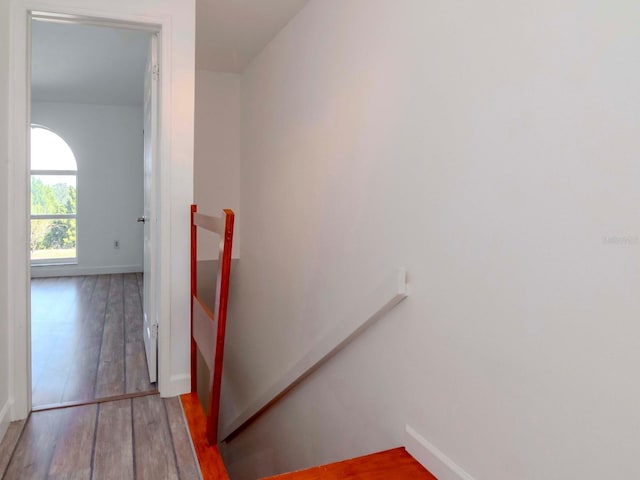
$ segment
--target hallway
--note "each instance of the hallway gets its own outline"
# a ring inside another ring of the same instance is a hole
[[[0,446],[0,480],[59,479],[94,480],[158,479],[195,480],[200,478],[199,470],[193,452],[178,397],[162,399],[157,394],[136,398],[32,413],[20,435],[21,422],[14,423]]]
[[[85,402],[124,394],[155,391],[155,385],[149,382],[142,332],[142,274],[133,273],[95,276],[32,278],[31,289],[32,398],[34,408],[70,402]]]

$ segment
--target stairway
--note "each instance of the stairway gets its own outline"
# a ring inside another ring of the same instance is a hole
[[[267,477],[261,480],[438,480],[418,463],[403,447],[385,451],[304,470]],[[202,474],[204,480],[230,480],[217,447],[209,445],[206,436],[206,418],[196,393],[181,395],[181,400]]]
[[[263,480],[438,480],[425,469],[402,447],[385,451],[313,468],[264,478]]]
[[[218,438],[220,396],[230,270],[234,219],[234,213],[226,208],[219,218],[198,213],[197,205],[191,205],[191,393],[180,396],[204,480],[229,480],[216,444],[220,441],[229,438],[253,420],[266,408],[305,378],[316,368],[346,344],[355,334],[406,297],[406,271],[402,269],[394,275],[391,284],[391,300],[387,295],[376,292],[374,303],[377,307],[373,314],[366,308],[365,322],[330,334],[328,345],[322,344],[311,356],[312,362],[298,362],[270,394],[267,400],[262,399],[261,406],[248,414],[230,431]],[[264,478],[283,480],[437,480],[402,447],[296,472]],[[209,306],[198,296],[198,227],[220,235],[218,270],[214,284],[214,304]],[[199,362],[203,371],[203,389],[198,388],[199,379],[198,368]],[[206,393],[209,397],[201,404],[198,394],[199,389]],[[202,407],[205,403],[209,404],[207,417],[204,413]],[[380,297],[384,301],[378,306]]]

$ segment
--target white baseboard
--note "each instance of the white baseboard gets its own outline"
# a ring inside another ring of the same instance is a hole
[[[405,438],[405,447],[408,453],[412,455],[416,460],[439,480],[476,480],[442,452],[413,429],[407,424]]]
[[[10,421],[10,409],[11,403],[8,399],[0,410],[0,442],[1,442],[8,428]]]
[[[170,384],[165,387],[164,386],[160,392],[162,397],[173,397],[187,393],[191,392],[191,378],[190,374],[180,374],[178,375],[172,375],[170,378]]]
[[[143,272],[143,265],[122,265],[99,267],[101,266],[91,267],[81,267],[77,265],[53,265],[49,266],[44,265],[40,266],[31,266],[31,277],[36,278],[89,275],[102,275],[109,274],[132,273]]]

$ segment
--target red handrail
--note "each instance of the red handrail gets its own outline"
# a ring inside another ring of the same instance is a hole
[[[229,289],[234,222],[235,216],[233,210],[225,209],[221,218],[209,217],[198,214],[196,205],[191,205],[191,391],[197,394],[197,342],[194,336],[194,302],[197,298],[197,227],[201,227],[219,234],[222,238],[219,250],[218,275],[216,281],[215,303],[213,310],[214,319],[209,315],[210,320],[217,319],[216,344],[210,383],[211,389],[209,397],[206,434],[209,444],[216,444],[217,440],[220,405],[220,396],[223,364]],[[203,223],[198,225],[198,219]]]
[[[191,282],[190,327],[191,331],[190,344],[191,380],[191,393],[197,393],[197,347],[193,333],[193,299],[197,294],[197,227],[194,222],[194,215],[197,211],[197,205],[193,204],[191,206]]]

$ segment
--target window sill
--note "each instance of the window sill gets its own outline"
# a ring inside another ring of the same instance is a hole
[[[60,260],[52,261],[44,260],[33,262],[31,262],[31,267],[38,267],[61,266],[67,266],[78,265],[77,259],[62,259]]]

